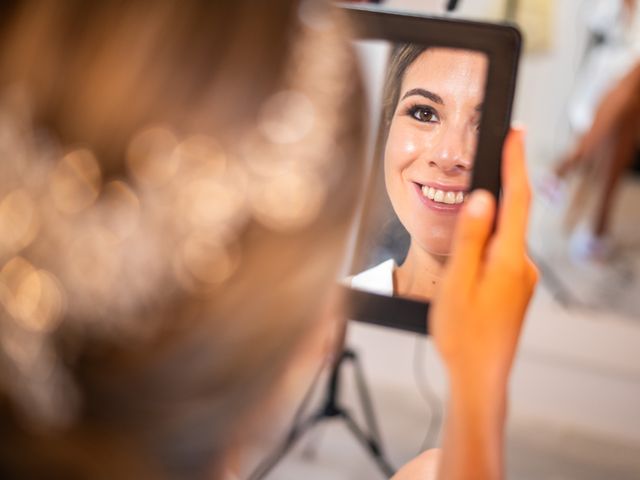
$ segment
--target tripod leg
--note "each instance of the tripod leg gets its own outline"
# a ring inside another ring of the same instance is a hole
[[[361,443],[372,455],[378,466],[385,476],[390,477],[394,475],[395,470],[384,457],[376,440],[371,437],[366,435],[355,422],[348,413],[344,412],[342,416],[348,428]]]
[[[364,370],[357,355],[354,351],[347,349],[344,357],[353,363],[359,399],[362,407],[369,434],[368,436],[364,435],[362,431],[348,413],[343,412],[343,417],[352,431],[360,440],[365,442],[383,472],[389,476],[393,475],[394,470],[386,459],[383,450],[381,439],[374,412],[373,406],[364,375]]]
[[[311,461],[317,458],[318,449],[326,429],[320,426],[311,437],[304,447],[301,454],[304,459]]]

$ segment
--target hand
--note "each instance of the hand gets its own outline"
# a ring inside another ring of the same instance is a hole
[[[640,115],[640,61],[610,89],[602,97],[595,112],[591,127],[585,132],[571,151],[555,168],[555,172],[559,177],[563,177],[580,165],[594,160],[610,150],[619,143],[619,136],[625,131],[624,126],[634,122]],[[632,127],[634,138],[637,132]]]
[[[496,231],[492,236],[492,226],[496,210],[494,198],[487,191],[474,191],[461,211],[454,240],[453,255],[448,264],[430,316],[431,328],[435,342],[449,373],[450,389],[445,418],[443,447],[437,478],[441,480],[494,480],[503,478],[504,429],[507,398],[507,384],[525,312],[538,277],[537,270],[527,255],[525,239],[529,206],[531,195],[526,173],[522,132],[512,130],[507,137],[503,152],[503,195]]]
[[[538,272],[526,252],[526,234],[531,194],[526,172],[522,131],[511,130],[505,142],[502,171],[503,179],[503,195],[496,231],[492,236],[492,226],[495,213],[495,200],[489,192],[480,190],[473,192],[461,212],[454,240],[453,255],[448,264],[430,315],[430,324],[436,346],[444,360],[453,384],[473,382],[481,389],[492,388],[505,388],[515,352],[525,312],[538,278]]]
[[[440,449],[431,449],[422,453],[405,465],[393,476],[391,480],[436,480],[441,453]]]

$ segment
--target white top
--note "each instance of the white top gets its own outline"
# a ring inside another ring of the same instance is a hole
[[[383,295],[393,296],[394,292],[393,277],[393,273],[397,265],[393,259],[389,259],[350,278],[350,286],[355,289]]]
[[[628,12],[623,6],[623,1],[601,0],[595,3],[587,19],[587,24],[590,31],[605,33],[608,39],[605,43],[592,47],[576,80],[568,107],[568,115],[572,128],[578,133],[585,133],[592,125],[595,114],[600,102],[607,91],[611,88],[640,61],[640,2],[636,7],[632,18],[626,19]]]

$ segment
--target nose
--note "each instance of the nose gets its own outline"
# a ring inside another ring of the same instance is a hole
[[[451,174],[467,172],[471,170],[474,156],[475,132],[470,132],[468,128],[453,126],[451,125],[442,129],[432,151],[432,155],[429,161],[430,166],[434,166],[446,173]]]

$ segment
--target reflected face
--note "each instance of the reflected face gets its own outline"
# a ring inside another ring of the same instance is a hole
[[[446,255],[450,253],[451,241],[456,218],[470,184],[481,114],[488,57],[479,52],[441,48],[429,48],[420,54],[406,70],[400,87],[399,100],[391,120],[385,151],[384,167],[386,188],[395,212],[411,236],[412,242],[431,254]]]

